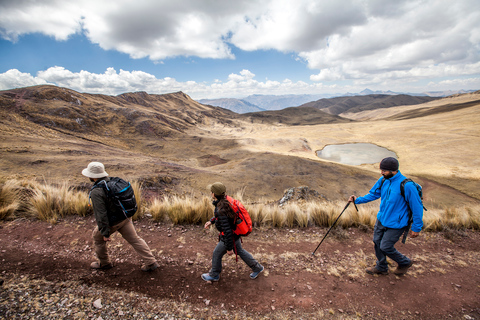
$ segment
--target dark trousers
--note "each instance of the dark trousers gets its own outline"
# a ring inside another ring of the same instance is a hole
[[[374,229],[373,241],[375,245],[375,253],[377,260],[376,264],[376,268],[381,271],[388,271],[387,257],[388,257],[395,261],[399,266],[403,266],[408,265],[411,261],[410,259],[399,252],[394,246],[398,241],[404,232],[406,228],[396,229],[384,227],[377,219]]]
[[[213,253],[212,260],[212,267],[209,272],[210,276],[215,277],[219,276],[222,270],[222,260],[223,256],[227,253],[226,247],[223,241],[219,241]],[[261,270],[262,266],[255,260],[251,254],[242,248],[241,240],[240,238],[235,241],[235,245],[238,255],[252,270],[254,272]]]

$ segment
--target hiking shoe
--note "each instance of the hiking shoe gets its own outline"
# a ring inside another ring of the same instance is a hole
[[[256,279],[260,273],[264,271],[264,267],[262,265],[261,268],[259,271],[253,272],[250,274],[250,278],[252,279]]]
[[[90,266],[92,269],[103,270],[107,270],[113,268],[113,265],[110,263],[103,265],[99,264],[101,263],[97,261],[93,262],[92,262]]]
[[[141,269],[142,271],[147,272],[153,271],[159,267],[159,264],[156,262],[152,263],[154,264],[146,265],[142,266]]]
[[[401,266],[399,265],[393,273],[396,275],[404,275],[413,264],[413,262],[412,260],[409,264]]]
[[[381,275],[386,275],[388,274],[388,270],[386,271],[382,271],[378,269],[376,268],[378,267],[370,267],[365,270],[366,272],[366,273],[374,275],[376,274]]]
[[[201,275],[201,278],[206,281],[219,281],[220,276],[214,277],[210,276],[210,274],[209,273],[205,273]]]

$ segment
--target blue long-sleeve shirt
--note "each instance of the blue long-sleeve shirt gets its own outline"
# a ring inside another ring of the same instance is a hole
[[[412,212],[413,221],[411,227],[411,231],[420,232],[423,226],[423,205],[417,190],[413,183],[408,183],[404,184],[405,198],[401,196],[400,184],[406,177],[399,172],[391,178],[385,180],[380,190],[380,187],[383,177],[378,180],[366,196],[360,197],[355,200],[355,204],[361,204],[376,200],[381,197],[380,209],[376,217],[384,227],[399,229],[408,225],[408,202]]]

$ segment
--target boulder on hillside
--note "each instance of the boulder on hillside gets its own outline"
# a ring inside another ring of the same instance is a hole
[[[325,198],[324,196],[319,193],[315,190],[311,190],[308,186],[301,186],[299,187],[294,187],[290,188],[285,191],[283,196],[279,201],[279,205],[281,206],[288,202],[289,201],[304,201],[319,200],[319,198]]]

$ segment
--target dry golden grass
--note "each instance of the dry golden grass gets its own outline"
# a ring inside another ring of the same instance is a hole
[[[441,209],[431,209],[424,212],[424,229],[430,231],[441,231],[447,229],[452,229],[456,230],[463,229],[469,229],[480,230],[480,205],[467,207],[452,207]]]
[[[88,205],[88,192],[82,191],[76,191],[65,182],[54,184],[41,183],[34,180],[7,180],[0,185],[0,219],[4,220],[13,218],[34,216],[42,220],[55,224],[59,218],[69,215],[85,216],[92,212]],[[280,228],[306,227],[312,225],[330,228],[345,207],[345,202],[312,201],[303,203],[287,203],[283,205],[262,203],[250,204],[244,203],[256,227],[266,226]],[[145,212],[150,213],[155,221],[163,221],[167,219],[174,224],[203,224],[213,216],[213,206],[209,197],[204,196],[199,200],[192,195],[178,196],[165,196],[160,199],[156,198],[148,202],[143,197],[141,184],[134,181],[132,185],[136,195],[139,208],[134,218],[141,218]],[[456,230],[469,229],[480,230],[480,205],[457,207],[446,207],[442,209],[430,209],[424,212],[424,231],[430,231]],[[337,226],[344,229],[351,227],[374,227],[378,207],[378,203],[358,205],[358,213],[351,204],[338,220]],[[243,201],[242,190],[233,196]]]
[[[31,185],[33,189],[33,196],[31,199],[34,214],[41,220],[47,221],[55,224],[59,218],[69,215],[78,215],[83,216],[87,214],[88,210],[88,197],[85,193],[75,192],[65,182],[57,186],[38,183]]]
[[[283,207],[276,204],[263,204],[245,205],[255,226],[259,227],[266,226],[281,228],[306,227],[310,225],[315,225],[323,227],[330,227],[339,216],[346,203],[334,202],[308,202],[302,205],[286,203]],[[167,215],[170,221],[175,224],[206,222],[213,213],[213,208],[207,196],[200,201],[186,197],[165,197],[161,200],[155,198],[148,210],[156,221],[162,221]],[[424,231],[441,231],[447,228],[454,229],[480,229],[480,206],[465,207],[459,208],[431,209],[424,212]],[[358,213],[352,206],[347,209],[338,220],[337,226],[343,228],[363,226],[373,228],[378,208],[374,204],[360,205]]]
[[[178,196],[164,196],[162,200],[155,198],[152,202],[148,209],[154,220],[159,221],[163,221],[167,216],[173,224],[191,224],[206,223],[213,214],[213,207],[209,198],[205,196],[199,201],[195,200],[195,198],[186,196],[182,197]]]
[[[20,196],[20,189],[18,183],[14,180],[8,180],[1,185],[0,196],[0,219],[3,220],[13,217],[15,212],[18,211],[21,205]]]
[[[131,185],[134,191],[135,196],[137,203],[137,211],[132,218],[132,220],[135,220],[140,218],[144,216],[145,210],[145,201],[143,197],[142,188],[142,184],[137,181],[133,181],[132,180]]]
[[[170,206],[169,198],[166,196],[161,200],[155,197],[152,202],[148,208],[148,212],[152,215],[152,218],[156,221],[164,221],[168,214],[167,211]]]
[[[19,206],[25,209],[24,214],[30,216],[34,216],[41,220],[47,221],[51,223],[56,223],[59,218],[68,215],[77,215],[84,216],[89,212],[88,203],[88,198],[87,194],[75,191],[65,182],[58,185],[41,183],[34,180],[30,181],[24,180],[11,182],[10,183],[12,195],[9,197],[18,196],[22,202]],[[15,190],[23,190],[25,196],[21,197]]]
[[[85,216],[91,212],[88,206],[88,194],[84,192],[80,192],[76,191],[65,182],[58,184],[53,184],[41,183],[35,180],[9,180],[2,184],[2,188],[0,194],[0,212],[9,214],[2,214],[1,219],[7,219],[26,216],[30,217],[32,216],[51,223],[56,223],[59,218],[68,215],[76,215]]]

